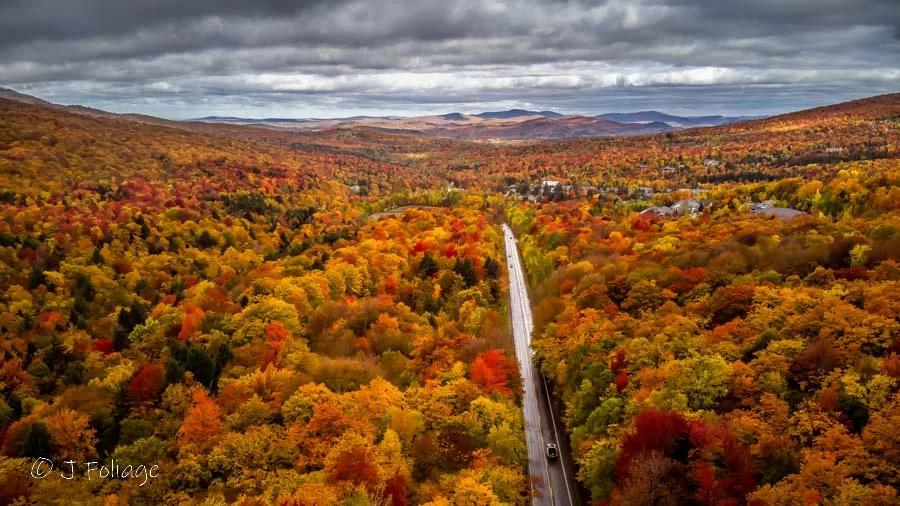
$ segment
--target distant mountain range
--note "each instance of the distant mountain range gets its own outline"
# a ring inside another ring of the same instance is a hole
[[[505,111],[485,112],[474,115],[475,116],[484,119],[509,119],[523,117],[543,116],[549,118],[560,118],[564,116],[563,114],[552,111],[542,111],[538,112],[519,109],[513,109]]]
[[[217,123],[300,123],[314,121],[318,121],[315,119],[274,118],[261,118],[257,119],[253,118],[249,118],[222,116],[208,116],[206,117],[193,119],[188,121],[193,121]],[[362,119],[365,117],[358,117],[354,118],[347,118],[348,120],[355,119]]]
[[[553,111],[535,111],[520,109],[502,111],[491,111],[474,114],[454,112],[441,115],[412,117],[390,116],[357,116],[330,119],[314,118],[246,118],[230,116],[208,116],[179,123],[191,123],[249,125],[284,130],[314,131],[341,128],[369,128],[384,132],[475,140],[513,140],[557,138],[630,136],[666,132],[696,127],[717,126],[762,117],[690,116],[675,116],[656,111],[645,111],[630,113],[609,113],[596,116],[566,115]],[[157,118],[133,114],[119,115],[81,106],[60,106],[11,90],[0,88],[0,98],[39,105],[44,105],[98,117],[127,117],[135,121],[164,125],[177,123]]]
[[[692,116],[677,116],[654,111],[603,114],[598,116],[566,115],[553,111],[535,111],[520,109],[513,109],[504,111],[492,111],[473,114],[454,112],[441,115],[412,117],[390,116],[359,116],[329,119],[309,118],[295,119],[277,118],[250,119],[246,118],[213,116],[192,120],[210,123],[227,123],[252,125],[283,129],[308,130],[322,130],[336,128],[367,127],[389,132],[467,139],[496,139],[505,140],[539,138],[591,137],[625,136],[664,132],[695,127],[722,125],[760,117]]]
[[[585,137],[604,137],[658,133],[673,130],[667,124],[657,122],[642,124],[638,123],[628,124],[615,122],[602,119],[580,116],[564,116],[557,118],[543,117],[533,118],[518,122],[509,122],[500,124],[484,123],[463,127],[455,126],[433,129],[427,133],[435,136],[465,139],[527,139]]]
[[[687,127],[714,126],[748,120],[760,119],[766,116],[748,116],[728,117],[719,115],[707,116],[676,116],[663,113],[656,111],[642,111],[631,113],[609,113],[596,116],[598,118],[623,123],[644,123],[657,122],[664,123],[674,127]]]

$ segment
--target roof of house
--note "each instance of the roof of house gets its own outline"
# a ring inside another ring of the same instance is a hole
[[[643,215],[647,214],[664,215],[670,215],[674,214],[674,210],[667,206],[655,206],[646,209],[639,214]]]
[[[767,209],[774,208],[774,201],[770,200],[759,202],[751,202],[749,205],[751,211],[754,211]]]
[[[702,203],[698,201],[693,199],[683,199],[678,201],[670,206],[674,209],[685,207],[699,207]]]
[[[773,215],[782,218],[791,218],[807,214],[805,212],[789,208],[775,207],[770,207],[766,208],[763,208],[751,211],[752,213],[757,214]]]

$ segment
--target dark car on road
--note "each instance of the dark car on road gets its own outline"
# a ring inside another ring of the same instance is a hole
[[[559,456],[557,445],[554,443],[547,443],[546,446],[546,455],[549,460],[556,460]]]

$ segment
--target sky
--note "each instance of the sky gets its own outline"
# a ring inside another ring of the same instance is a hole
[[[655,109],[674,114],[768,115],[900,90],[900,0],[77,0],[0,0],[0,86],[62,104],[79,104],[117,112],[136,112],[180,120],[211,115],[253,117],[339,117],[357,115],[418,115],[526,108],[582,115]]]

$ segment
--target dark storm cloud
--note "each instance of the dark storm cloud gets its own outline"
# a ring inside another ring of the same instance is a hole
[[[66,40],[72,38],[101,36],[128,33],[140,28],[206,16],[256,16],[267,17],[291,15],[322,5],[336,5],[340,1],[324,0],[86,0],[4,0],[0,5],[0,43],[5,44],[23,43],[38,40]]]
[[[183,117],[228,110],[233,113],[282,110],[290,103],[294,115],[339,115],[345,111],[386,110],[411,113],[434,112],[442,107],[525,105],[579,112],[645,108],[651,103],[668,110],[690,107],[700,112],[772,112],[781,104],[813,104],[900,90],[900,3],[895,0],[637,0],[342,0],[278,1],[198,0],[0,0],[0,84],[56,100]]]

